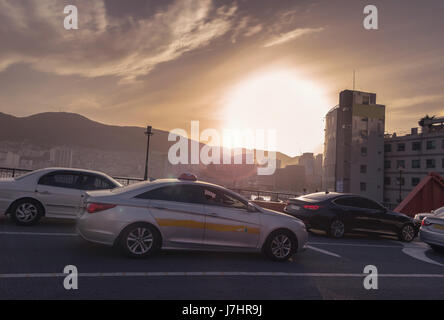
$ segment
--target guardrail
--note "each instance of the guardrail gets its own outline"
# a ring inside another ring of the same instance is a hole
[[[249,199],[257,201],[265,201],[282,202],[287,200],[292,197],[296,197],[300,195],[293,193],[287,193],[271,191],[267,191],[251,190],[235,188],[228,188],[240,194]],[[17,177],[30,172],[34,170],[27,169],[11,168],[0,167],[0,178],[10,178]],[[142,181],[142,178],[125,177],[114,176],[113,178],[125,186]]]

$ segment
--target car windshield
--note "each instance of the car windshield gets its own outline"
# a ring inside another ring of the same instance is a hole
[[[435,215],[440,216],[444,216],[444,207],[442,207],[440,208],[435,210],[434,213]]]

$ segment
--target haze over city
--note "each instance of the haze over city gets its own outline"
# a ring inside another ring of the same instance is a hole
[[[364,1],[275,1],[271,7],[268,1],[135,1],[127,2],[106,0],[94,1],[69,1],[79,9],[79,29],[67,31],[63,27],[65,1],[48,0],[35,2],[0,0],[0,111],[18,116],[24,116],[47,111],[75,112],[106,124],[144,126],[150,124],[159,129],[189,128],[191,120],[199,120],[202,129],[213,128],[220,130],[226,128],[277,129],[277,150],[293,156],[306,152],[322,152],[325,113],[336,104],[339,91],[353,86],[353,70],[357,70],[355,89],[377,93],[380,101],[387,105],[386,131],[405,130],[417,125],[418,119],[426,114],[443,114],[442,73],[444,67],[442,35],[444,2],[428,1],[426,6],[418,6],[417,1],[373,1],[379,11],[379,30],[369,31],[362,28]]]

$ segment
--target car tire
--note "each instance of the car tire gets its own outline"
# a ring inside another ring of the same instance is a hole
[[[121,234],[120,238],[119,245],[123,253],[127,256],[133,258],[141,259],[150,256],[159,250],[161,246],[161,237],[158,231],[152,225],[144,223],[138,223],[130,226],[124,229]]]
[[[263,250],[264,254],[270,259],[274,261],[287,261],[293,256],[297,249],[298,245],[296,236],[291,232],[287,230],[276,230],[269,235],[264,245]]]
[[[10,211],[10,215],[12,220],[16,225],[27,226],[31,226],[36,224],[41,218],[44,214],[44,210],[42,205],[38,201],[31,199],[24,199],[19,201],[13,205]]]
[[[410,242],[414,240],[416,232],[414,226],[411,224],[405,224],[401,229],[399,233],[399,239],[404,242]]]
[[[338,239],[343,237],[345,233],[346,228],[344,223],[341,219],[337,219],[337,218],[331,221],[329,228],[327,231],[327,232],[330,237]]]

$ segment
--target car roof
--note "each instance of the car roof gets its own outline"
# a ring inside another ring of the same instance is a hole
[[[332,200],[343,197],[350,197],[348,196],[357,197],[361,197],[365,198],[366,197],[356,194],[349,193],[329,192],[318,192],[316,193],[307,194],[296,198],[291,198],[294,199],[307,200],[320,202],[330,200]]]
[[[238,194],[231,190],[222,186],[207,182],[198,180],[197,181],[181,179],[171,178],[173,179],[158,179],[151,181],[143,181],[125,186],[121,188],[113,189],[112,192],[116,194],[127,194],[131,196],[141,191],[143,192],[147,192],[153,189],[176,184],[179,185],[194,185],[207,187],[211,187],[226,191],[241,197],[246,201],[249,201],[246,198],[239,194]]]

